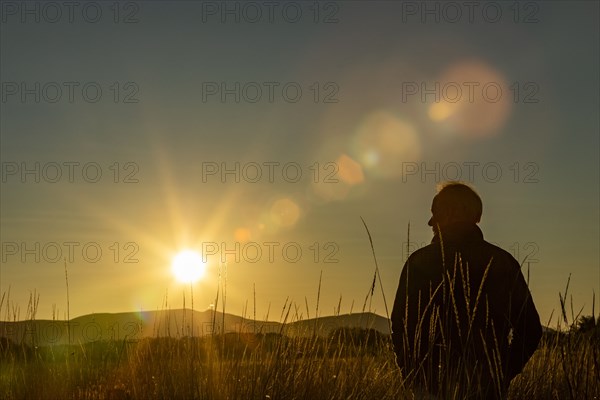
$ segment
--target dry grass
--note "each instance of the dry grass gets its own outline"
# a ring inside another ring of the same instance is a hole
[[[415,391],[397,367],[390,336],[373,331],[342,329],[327,337],[314,336],[293,338],[278,334],[257,334],[239,333],[220,335],[216,333],[202,338],[166,337],[131,341],[123,340],[37,348],[24,343],[15,344],[4,339],[0,342],[0,399],[17,399],[252,399],[406,399],[429,398]],[[556,331],[546,332],[539,347],[521,374],[512,381],[508,395],[509,399],[600,399],[600,337],[598,326],[587,333],[576,332],[579,315],[567,317],[566,304],[568,284],[564,296],[560,294],[562,318],[557,322]],[[9,305],[9,294],[4,293],[0,301],[0,310],[5,303],[5,320],[18,320],[19,309]],[[33,292],[28,305],[26,319],[35,320],[39,297]],[[375,275],[365,303],[374,295],[378,268],[376,263]],[[221,304],[225,312],[225,282],[220,282]],[[281,322],[286,323],[292,307],[290,303]],[[448,399],[459,398],[450,390],[443,397]]]
[[[2,342],[0,374],[0,398],[7,399],[258,399],[413,399],[415,395],[397,368],[389,336],[374,332],[342,330],[329,337],[292,338],[277,334],[256,334],[240,333],[221,335],[217,334],[201,338],[159,338],[134,341],[113,341],[37,348],[26,345]],[[572,320],[569,328],[545,333],[540,346],[521,374],[510,385],[509,399],[600,399],[600,337],[597,330],[586,334],[575,332]],[[27,314],[31,317],[35,315],[36,298],[32,296]],[[445,398],[453,398],[452,392]]]

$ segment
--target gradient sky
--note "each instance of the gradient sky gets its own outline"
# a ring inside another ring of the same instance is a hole
[[[181,307],[183,292],[189,308],[190,286],[174,281],[170,260],[181,249],[207,250],[207,242],[233,249],[240,243],[240,262],[228,257],[226,310],[239,315],[256,301],[257,318],[277,319],[287,298],[314,317],[321,272],[320,315],[330,315],[341,304],[340,312],[360,311],[372,280],[374,264],[361,215],[372,233],[387,303],[391,307],[406,254],[408,222],[412,250],[430,242],[432,235],[427,223],[437,183],[456,176],[456,165],[482,196],[484,207],[481,225],[485,238],[512,252],[520,262],[528,255],[531,292],[545,324],[554,311],[553,326],[569,275],[574,312],[591,313],[593,294],[600,293],[599,224],[599,3],[592,1],[529,2],[515,7],[514,2],[475,3],[472,15],[467,8],[451,9],[443,3],[365,1],[321,2],[274,2],[273,14],[259,1],[262,21],[252,22],[256,11],[239,2],[152,1],[122,4],[117,16],[112,2],[95,2],[82,15],[83,1],[72,15],[63,7],[59,22],[56,11],[38,2],[3,2],[1,31],[1,226],[2,256],[0,289],[25,319],[29,294],[35,290],[40,296],[37,318],[64,317],[67,303],[63,260],[73,242],[74,255],[68,264],[71,317],[88,313],[146,310]],[[203,311],[214,301],[218,285],[219,255],[209,256],[206,277],[193,285],[194,307]],[[208,167],[240,165],[240,183],[231,175],[202,175]],[[385,316],[382,293],[378,286],[371,308]],[[240,82],[239,103],[233,94],[212,94],[209,89],[234,88]],[[248,242],[258,242],[263,253],[258,262],[249,262],[255,255]],[[40,183],[33,173],[21,175],[23,166],[32,170],[40,162]],[[263,178],[254,184],[255,166],[260,164]],[[466,81],[474,87],[474,100],[469,102]],[[102,98],[92,103],[96,87],[102,88]],[[226,5],[241,14],[219,14]],[[268,180],[269,163],[276,163],[272,181]],[[276,242],[271,262],[266,243]],[[290,262],[299,246],[303,253],[297,262]],[[55,102],[56,87],[62,87],[62,97]],[[62,177],[51,183],[60,164]],[[94,184],[95,172],[98,166],[103,174]],[[456,85],[464,90],[455,103]],[[69,182],[69,161],[73,167],[73,182]],[[264,90],[255,103],[256,86]],[[66,85],[74,86],[72,103]],[[299,86],[303,97],[292,101]],[[274,88],[272,102],[268,95],[268,84]],[[295,183],[297,165],[303,176]],[[328,183],[328,172],[338,181]]]

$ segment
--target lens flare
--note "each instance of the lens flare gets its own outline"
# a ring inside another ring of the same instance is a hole
[[[272,220],[277,226],[282,227],[290,227],[296,224],[300,216],[300,207],[292,199],[285,197],[287,198],[282,198],[274,202],[270,209],[270,215]]]
[[[402,162],[417,161],[420,156],[420,142],[415,129],[412,125],[388,112],[382,111],[377,111],[366,116],[358,128],[354,140],[354,150],[356,157],[364,167],[379,177],[396,177],[402,174],[401,168]]]
[[[498,132],[504,125],[510,114],[512,93],[505,77],[483,61],[477,60],[468,60],[452,65],[444,71],[437,81],[439,92],[439,101],[433,103],[429,106],[428,114],[432,121],[446,125],[458,134],[469,137],[476,137],[489,136]]]
[[[240,227],[235,230],[234,235],[235,240],[238,242],[244,243],[249,241],[250,240],[252,236],[251,231],[247,228]]]
[[[342,154],[336,161],[336,164],[338,168],[338,173],[341,181],[352,186],[364,182],[364,176],[362,166],[357,162],[346,154]]]

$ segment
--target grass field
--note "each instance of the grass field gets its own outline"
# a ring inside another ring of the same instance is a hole
[[[374,330],[340,329],[327,337],[292,338],[274,333],[264,334],[233,333],[196,338],[154,338],[131,341],[100,341],[85,344],[35,347],[2,339],[0,375],[0,399],[313,399],[406,399],[419,398],[397,368],[389,337]],[[538,349],[521,374],[510,385],[509,399],[600,399],[600,337],[596,324],[586,334],[575,329],[546,332]],[[454,398],[451,392],[446,398]]]
[[[216,333],[200,337],[168,336],[39,347],[24,340],[19,343],[0,337],[0,399],[223,399],[340,399],[431,399],[413,387],[397,366],[390,336],[372,329],[339,328],[325,335],[313,334],[292,337],[277,333],[249,333],[244,331],[222,334]],[[600,399],[600,321],[593,316],[583,317],[567,310],[568,281],[564,295],[560,294],[561,314],[554,324],[554,329],[546,329],[538,348],[521,373],[511,383],[508,395],[509,399]],[[9,306],[9,295],[4,294],[0,300],[0,308],[5,310],[5,321],[18,321],[19,317],[14,305]],[[27,309],[26,320],[35,320],[39,298],[32,293]],[[288,316],[293,305],[286,302],[282,314],[282,324],[289,324]],[[378,272],[377,268],[366,303],[373,295]],[[443,399],[460,399],[456,392],[448,391]],[[215,310],[219,302],[219,289],[215,301]],[[224,295],[220,301],[225,315]],[[219,288],[226,286],[226,282],[219,282]],[[458,371],[466,376],[470,371]],[[456,382],[462,382],[463,376],[459,376]]]

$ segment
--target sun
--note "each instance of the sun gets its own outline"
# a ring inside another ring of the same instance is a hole
[[[203,277],[206,269],[206,264],[199,253],[193,250],[182,250],[173,257],[172,264],[172,270],[173,274],[178,281],[184,283],[194,283]]]

